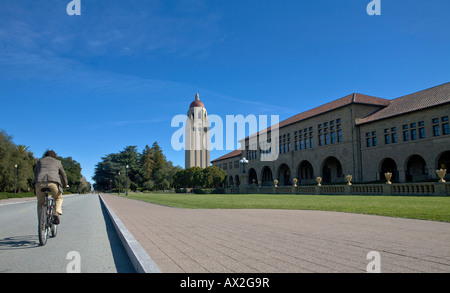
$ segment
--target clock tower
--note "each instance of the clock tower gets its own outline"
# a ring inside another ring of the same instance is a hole
[[[204,104],[200,101],[198,93],[197,93],[194,100],[190,105],[187,115],[188,116],[186,125],[185,142],[185,169],[196,166],[203,168],[210,166],[210,145],[209,122],[206,110]]]

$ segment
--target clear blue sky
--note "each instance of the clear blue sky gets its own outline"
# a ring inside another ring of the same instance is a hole
[[[369,16],[366,11],[369,0],[158,0],[81,0],[81,16],[68,16],[65,9],[70,0],[0,0],[0,128],[13,136],[15,143],[27,145],[39,158],[47,148],[53,148],[60,156],[71,156],[81,164],[84,176],[90,181],[96,164],[107,154],[121,151],[126,145],[136,145],[140,151],[157,140],[169,160],[184,168],[184,151],[173,151],[170,141],[176,128],[171,128],[171,118],[179,114],[185,114],[197,91],[210,114],[221,115],[280,115],[280,120],[355,92],[391,99],[450,81],[450,0],[411,1],[403,0],[381,0],[381,16]],[[229,151],[212,151],[211,158],[216,158]]]

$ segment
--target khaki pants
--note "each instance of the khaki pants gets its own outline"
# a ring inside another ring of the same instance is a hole
[[[37,182],[35,186],[35,192],[37,199],[38,203],[38,216],[41,209],[41,208],[45,202],[45,198],[46,194],[40,190],[43,188],[50,188],[52,197],[55,199],[55,208],[56,212],[62,215],[62,211],[61,206],[62,208],[63,197],[62,192],[57,183],[49,182]]]

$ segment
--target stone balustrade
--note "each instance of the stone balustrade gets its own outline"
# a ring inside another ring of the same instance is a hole
[[[323,184],[319,185],[291,186],[273,186],[269,187],[265,186],[258,186],[252,185],[248,187],[233,187],[225,189],[226,193],[267,194],[317,194],[366,195],[425,195],[448,196],[450,195],[450,184],[443,182],[420,182],[418,183],[402,183],[380,184],[368,184],[334,185]]]

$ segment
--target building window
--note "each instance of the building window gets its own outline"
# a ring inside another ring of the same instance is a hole
[[[397,142],[396,127],[393,127],[390,129],[391,133],[391,143],[395,143]]]
[[[392,133],[391,135],[392,141],[392,143],[396,143],[397,141],[397,134],[396,133]]]
[[[341,122],[341,118],[337,118],[339,119],[336,119],[336,123],[337,135],[337,143],[342,142],[342,137]]]
[[[385,128],[387,129],[384,129],[384,143],[386,144],[390,144],[390,139],[389,128]]]
[[[425,129],[423,128],[419,128],[419,138],[421,139],[425,138]]]
[[[439,120],[438,118],[434,118],[433,120],[432,118],[433,136],[440,136],[440,129]]]
[[[404,131],[403,134],[403,141],[409,141],[409,132],[408,131]]]
[[[425,134],[424,121],[421,121],[417,123],[411,123],[410,126],[410,139],[413,140],[421,139],[425,138]]]
[[[297,131],[295,131],[294,134],[295,147],[295,151],[298,151],[299,149],[299,144],[298,140]]]
[[[287,152],[290,152],[291,150],[290,134],[291,133],[288,133],[287,136]]]
[[[280,135],[279,140],[279,154],[282,154],[282,138]]]
[[[332,131],[334,132],[331,132],[331,144],[337,143],[336,142],[336,132]]]
[[[442,125],[443,131],[443,135],[447,135],[450,134],[450,132],[449,123],[446,123]]]
[[[439,136],[440,134],[440,130],[439,125],[433,125],[433,135],[435,136]]]
[[[366,146],[368,147],[377,146],[377,142],[376,131],[372,131],[374,132],[367,132],[366,135]]]
[[[330,144],[330,140],[329,133],[325,133],[324,137],[325,135],[325,145],[326,145]]]
[[[320,124],[317,125],[318,131],[317,130],[318,138],[318,145],[320,146],[338,143],[342,141],[341,121],[340,117],[339,119],[334,120]],[[310,143],[312,148],[313,146],[313,140],[312,136],[313,136],[312,128],[310,128]]]
[[[442,117],[442,123],[443,121],[442,127],[442,131],[443,135],[447,135],[450,134],[450,130],[448,120],[449,122],[448,116],[444,116],[446,117]]]
[[[409,126],[407,124],[405,125],[403,125],[403,141],[409,141],[409,130],[408,132]]]
[[[416,140],[417,138],[417,129],[412,129],[411,132],[411,140]]]
[[[425,134],[424,121],[421,121],[418,123],[419,127],[419,139],[421,139],[425,138]]]

